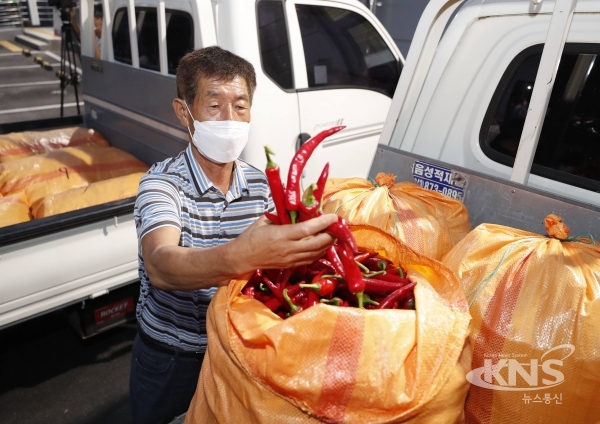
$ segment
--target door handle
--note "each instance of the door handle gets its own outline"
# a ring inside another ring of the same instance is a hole
[[[300,133],[297,137],[295,145],[295,150],[298,151],[303,144],[311,138],[311,136],[307,133]]]

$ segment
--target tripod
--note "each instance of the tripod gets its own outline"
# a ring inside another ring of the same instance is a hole
[[[78,97],[78,92],[79,76],[77,72],[76,61],[77,54],[74,41],[73,30],[70,20],[70,8],[60,8],[62,24],[61,29],[61,56],[60,69],[57,73],[57,77],[60,79],[61,97],[61,101],[60,116],[63,117],[64,101],[64,92],[68,84],[73,85],[78,115],[81,114]]]

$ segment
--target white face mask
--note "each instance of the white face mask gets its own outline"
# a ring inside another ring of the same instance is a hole
[[[248,142],[249,127],[249,123],[236,121],[205,121],[201,122],[194,119],[194,125],[195,131],[193,135],[188,127],[194,145],[202,155],[214,162],[219,163],[228,163],[237,159]],[[187,103],[184,102],[191,116],[193,117]]]

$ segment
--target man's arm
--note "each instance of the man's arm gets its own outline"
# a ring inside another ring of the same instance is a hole
[[[231,278],[249,276],[255,269],[277,269],[309,264],[322,256],[334,240],[330,235],[321,232],[337,220],[337,216],[331,214],[293,225],[271,225],[266,218],[262,217],[249,227],[233,241],[216,247],[200,249],[188,248],[178,246],[180,231],[176,228],[168,226],[162,227],[148,233],[141,239],[142,254],[148,275],[153,286],[163,290],[172,290],[187,291],[227,284]]]

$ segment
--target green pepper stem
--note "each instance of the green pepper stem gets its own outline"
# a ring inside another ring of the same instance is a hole
[[[379,260],[378,263],[378,268],[381,270],[385,271],[385,270],[387,266],[387,262],[383,260]]]
[[[355,262],[363,272],[368,273],[370,272],[370,269],[366,267],[366,266],[361,263],[357,261],[355,261]]]
[[[368,278],[369,278],[382,274],[386,274],[386,272],[384,269],[383,271],[379,271],[368,274],[363,274],[363,277]]]
[[[405,274],[402,267],[400,266],[397,267],[399,271],[399,275],[401,278],[405,278]]]
[[[331,299],[320,299],[320,303],[328,304],[331,305],[340,306],[341,300],[340,298],[335,297]]]
[[[267,159],[267,164],[266,168],[268,169],[275,168],[278,166],[275,162],[272,161],[271,155],[275,155],[275,154],[269,147],[265,145],[264,147]]]
[[[271,293],[271,291],[267,285],[265,283],[261,282],[258,287],[259,291],[266,293]]]
[[[356,295],[358,302],[358,308],[363,309],[364,309],[364,291],[360,291],[362,292],[357,292]]]
[[[312,184],[308,187],[307,191],[307,195],[305,201],[303,202],[305,206],[310,207],[314,205],[316,201],[316,199],[314,195],[314,191],[317,187],[316,184]]]
[[[321,276],[322,279],[329,278],[343,279],[344,278],[340,275],[336,274],[325,274]]]
[[[311,284],[305,283],[301,283],[300,282],[299,287],[304,288],[310,288],[316,290],[314,291],[318,291],[321,289],[321,285],[318,283],[309,283]]]
[[[297,219],[297,215],[298,215],[297,211],[289,211],[291,222],[293,224],[295,224]]]
[[[379,304],[379,302],[373,300],[366,294],[364,294],[363,299],[363,303],[366,304],[370,304],[376,306],[380,305]]]
[[[283,291],[283,296],[286,301],[288,304],[292,313],[293,313],[297,312],[298,308],[298,306],[293,303],[288,294],[288,290],[286,287]]]

